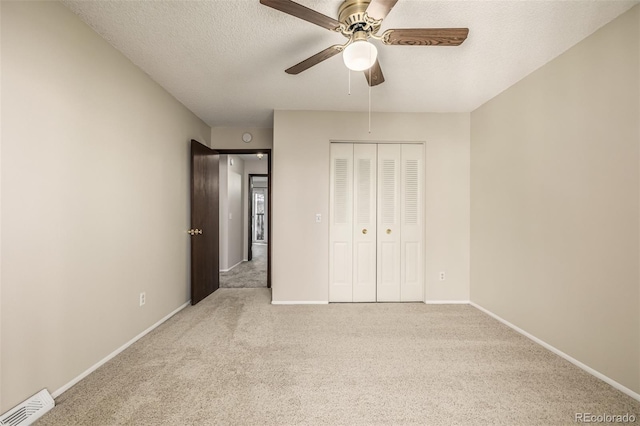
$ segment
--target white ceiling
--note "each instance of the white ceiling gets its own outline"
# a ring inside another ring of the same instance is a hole
[[[256,0],[142,1],[85,1],[63,0],[64,4],[186,106],[212,127],[272,127],[273,109],[366,111],[368,106],[368,87],[362,73],[352,73],[351,92],[348,96],[348,71],[338,55],[296,76],[285,74],[285,69],[330,46],[345,41],[342,36],[262,5]],[[537,0],[475,1],[400,0],[384,22],[382,28],[469,27],[469,38],[460,47],[379,46],[379,58],[386,81],[371,90],[373,111],[398,112],[470,112],[531,72],[543,65],[639,2],[610,0],[541,1]],[[336,19],[341,0],[297,0],[302,4]]]

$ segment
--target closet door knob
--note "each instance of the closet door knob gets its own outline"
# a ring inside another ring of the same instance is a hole
[[[391,234],[392,230],[391,232],[391,229],[387,229],[386,232],[387,234]]]
[[[363,229],[362,232],[363,234],[367,234],[367,229]]]

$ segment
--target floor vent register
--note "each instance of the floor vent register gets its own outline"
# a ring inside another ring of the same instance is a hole
[[[26,426],[30,425],[47,412],[54,407],[55,403],[48,391],[44,389],[25,401],[1,416],[0,417],[0,426]]]

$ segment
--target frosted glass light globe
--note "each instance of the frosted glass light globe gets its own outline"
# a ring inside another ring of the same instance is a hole
[[[352,43],[346,47],[343,53],[343,59],[345,64],[350,70],[357,71],[363,71],[369,69],[376,62],[377,56],[377,48],[372,44],[365,40],[360,40]]]

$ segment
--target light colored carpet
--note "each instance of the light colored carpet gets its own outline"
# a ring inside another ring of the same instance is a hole
[[[489,425],[571,425],[577,412],[640,415],[639,403],[468,305],[382,304],[346,304],[286,306],[270,304],[270,289],[221,289],[196,306],[186,308],[58,398],[56,407],[39,421],[38,425]]]
[[[239,265],[229,271],[220,273],[220,288],[267,288],[267,244],[252,244],[252,260],[243,262]]]

